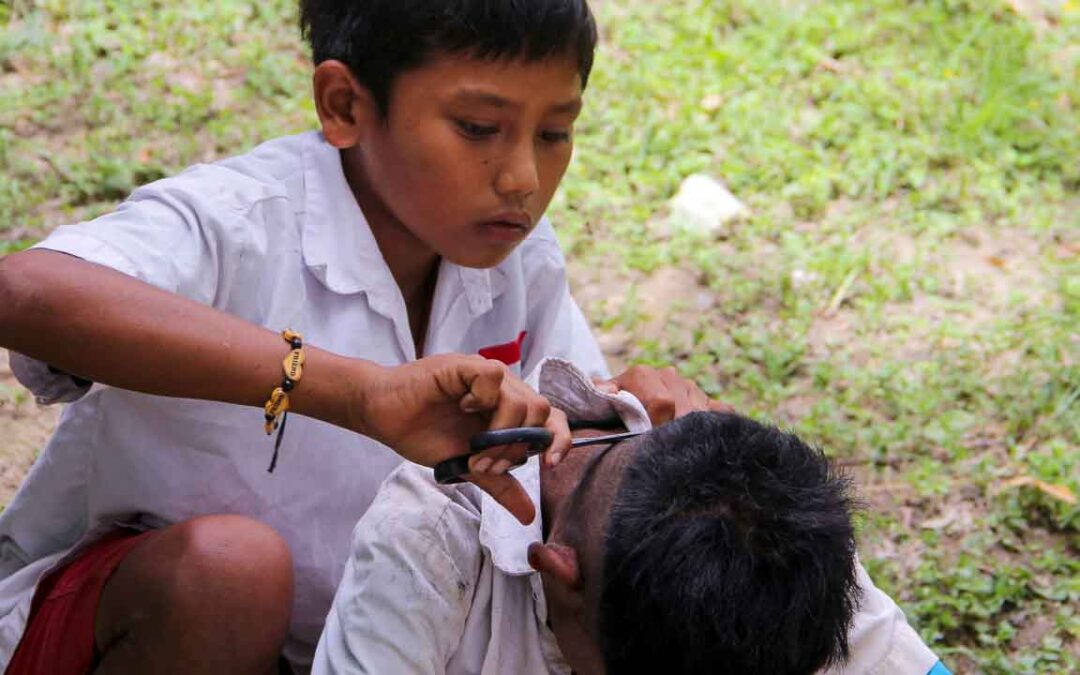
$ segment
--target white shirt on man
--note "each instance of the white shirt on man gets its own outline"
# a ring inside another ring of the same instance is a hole
[[[308,668],[347,555],[351,531],[372,500],[382,480],[402,461],[394,452],[367,438],[300,415],[290,418],[275,473],[267,473],[273,442],[263,433],[261,409],[216,403],[158,397],[97,385],[88,391],[39,363],[13,353],[12,366],[20,380],[44,400],[71,400],[53,437],[14,498],[0,516],[0,672],[7,664],[24,630],[34,588],[41,575],[98,532],[119,523],[155,526],[213,513],[243,514],[270,524],[289,542],[295,565],[296,591],[286,655],[299,673]],[[138,189],[116,211],[89,222],[59,228],[37,247],[64,252],[108,267],[278,332],[288,327],[303,333],[307,344],[392,366],[416,359],[404,300],[344,177],[338,151],[314,132],[267,142],[247,154],[189,170]],[[563,258],[550,224],[545,221],[503,264],[486,271],[441,263],[424,353],[475,353],[484,347],[515,342],[525,333],[516,370],[533,368],[544,356],[565,356],[600,376],[607,371],[586,321],[568,293]]]
[[[537,520],[524,527],[472,485],[444,486],[435,483],[431,471],[410,463],[401,464],[386,480],[372,505],[353,532],[349,558],[314,659],[313,675],[541,675],[570,673],[547,624],[547,607],[539,577],[527,563],[528,544],[541,539],[539,459],[535,458],[514,472],[537,506]],[[874,586],[861,565],[857,565],[860,605],[849,634],[850,658],[846,665],[828,670],[829,675],[926,675],[938,660],[907,623],[898,605]],[[594,388],[588,377],[568,363],[551,358],[530,378],[540,391],[575,420],[604,420],[618,415],[631,432],[651,427],[644,408],[628,391],[609,396]]]

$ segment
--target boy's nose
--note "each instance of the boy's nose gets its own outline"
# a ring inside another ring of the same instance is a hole
[[[499,195],[525,197],[530,195],[539,188],[539,180],[535,152],[531,143],[522,143],[513,148],[502,165],[495,181],[495,190]]]

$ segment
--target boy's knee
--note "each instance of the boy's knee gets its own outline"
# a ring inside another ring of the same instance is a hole
[[[271,527],[251,519],[237,516],[205,516],[182,522],[158,531],[142,545],[133,550],[109,580],[99,602],[95,632],[99,645],[109,645],[137,625],[183,627],[186,631],[250,629],[262,637],[255,641],[276,647],[287,629],[293,598],[293,563],[287,544]]]
[[[109,580],[101,596],[95,621],[95,640],[99,649],[119,664],[129,664],[116,672],[143,672],[130,664],[200,654],[205,663],[232,664],[225,670],[215,667],[217,672],[255,672],[275,662],[286,636],[293,600],[293,562],[286,542],[269,526],[240,516],[205,516],[182,522],[158,531],[131,552]]]
[[[192,573],[229,579],[257,581],[261,585],[286,584],[291,588],[292,583],[293,563],[287,543],[272,527],[249,518],[231,515],[215,515],[196,518],[177,525],[181,551],[178,561],[189,567]]]
[[[235,604],[259,613],[287,614],[291,610],[293,589],[293,562],[288,546],[272,527],[248,518],[229,515],[217,515],[196,518],[174,526],[172,549],[175,556],[172,592],[181,595],[173,601],[203,604],[206,600],[216,604]]]

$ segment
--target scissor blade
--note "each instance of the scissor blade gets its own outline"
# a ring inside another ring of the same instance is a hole
[[[628,432],[619,434],[591,437],[582,437],[572,440],[571,447],[579,447],[606,444],[611,444],[639,436],[644,432]]]

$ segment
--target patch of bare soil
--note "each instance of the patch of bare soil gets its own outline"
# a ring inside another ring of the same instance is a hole
[[[622,272],[614,273],[610,270],[571,262],[569,273],[574,282],[574,296],[587,316],[595,322],[605,323],[607,319],[618,317],[628,318],[605,330],[598,331],[597,339],[613,371],[620,372],[626,367],[633,344],[671,339],[682,345],[696,325],[696,319],[715,305],[714,295],[704,283],[700,273],[673,266],[660,267],[649,274]]]
[[[635,292],[636,284],[640,283],[640,275],[625,271],[604,269],[573,259],[568,262],[568,272],[574,297],[585,314],[594,325],[606,323],[610,319],[632,310],[628,305],[628,301]],[[596,336],[605,357],[614,373],[622,372],[635,338],[621,324],[604,330],[597,330]]]
[[[1016,313],[1022,307],[1043,307],[1058,301],[1055,291],[1057,280],[1047,274],[1042,259],[1064,245],[1039,240],[1027,233],[1011,230],[989,230],[964,232],[933,250],[920,252],[906,234],[890,233],[869,237],[874,246],[887,251],[894,262],[914,264],[937,278],[941,286],[937,293],[916,292],[908,301],[888,303],[881,314],[886,318],[879,327],[863,325],[841,300],[817,316],[808,333],[808,353],[811,358],[827,358],[841,349],[852,363],[867,364],[872,358],[865,347],[891,345],[890,356],[918,361],[949,345],[938,342],[931,336],[943,322],[961,322],[975,329]],[[891,323],[903,320],[909,327],[921,325],[922,330],[901,331],[902,340],[897,341]],[[859,291],[856,283],[852,292]]]
[[[58,406],[44,407],[38,406],[16,380],[8,367],[8,356],[6,351],[0,349],[0,506],[5,505],[9,502],[55,427],[61,410]]]
[[[934,498],[917,496],[914,486],[893,469],[857,465],[846,467],[857,486],[857,491],[867,513],[890,513],[898,522],[902,536],[881,536],[881,532],[869,531],[860,536],[860,553],[866,559],[889,559],[896,568],[897,578],[918,579],[918,569],[925,557],[927,545],[917,532],[931,530],[941,534],[936,549],[946,554],[940,564],[949,565],[963,553],[965,537],[986,526],[983,516],[994,509],[992,501],[1000,498],[994,489],[986,490],[961,478],[967,473],[959,470],[948,494]],[[1060,535],[1038,527],[1029,527],[1022,532],[1002,533],[1000,542],[981,563],[982,571],[990,573],[997,569],[1030,566],[1028,549],[1053,548],[1061,543]],[[1060,630],[1052,616],[1032,613],[1030,607],[1022,606],[1004,609],[994,620],[1012,624],[1018,631],[1007,646],[1010,651],[1035,648],[1047,637]],[[975,672],[977,664],[957,654],[953,655],[958,672]],[[1029,582],[1033,588],[1050,588],[1052,581],[1037,572]],[[1074,652],[1080,654],[1080,643],[1073,641],[1068,644]],[[903,589],[897,599],[902,605],[907,599]],[[964,640],[963,636],[955,636],[954,647]]]

